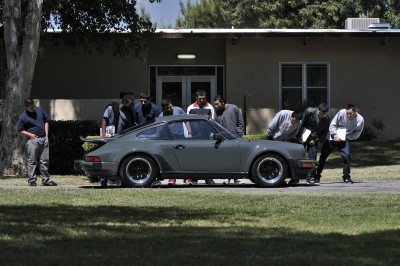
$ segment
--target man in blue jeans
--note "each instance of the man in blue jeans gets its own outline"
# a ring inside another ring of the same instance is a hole
[[[41,107],[35,107],[34,102],[31,98],[26,98],[24,104],[26,109],[19,117],[19,118],[16,130],[21,134],[27,137],[28,139],[26,146],[27,147],[28,177],[28,182],[29,186],[37,186],[37,182],[36,171],[38,164],[42,180],[42,186],[58,186],[55,182],[50,180],[50,176],[48,172],[49,162],[49,149],[48,134],[50,118]]]
[[[309,132],[309,136],[304,140],[303,144],[308,154],[308,158],[315,160],[317,160],[317,154],[319,146],[319,143],[324,143],[327,134],[329,130],[330,121],[330,117],[328,113],[329,109],[326,103],[322,103],[317,107],[309,107],[304,111],[303,116],[301,120],[302,128],[299,132],[304,132],[305,128]],[[316,170],[313,170],[312,174],[307,180],[308,183],[318,183],[318,180],[315,178]]]
[[[335,147],[338,149],[343,160],[343,176],[342,176],[344,183],[352,184],[354,183],[350,176],[350,141],[358,139],[362,132],[364,125],[364,119],[357,111],[355,104],[349,104],[346,108],[339,111],[331,121],[328,134],[322,147],[316,175],[314,179],[320,180],[321,174],[324,168],[326,160]]]

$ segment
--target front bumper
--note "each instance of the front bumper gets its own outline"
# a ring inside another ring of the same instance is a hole
[[[75,160],[74,163],[74,168],[79,171],[84,173],[89,176],[90,176],[113,177],[118,176],[118,164],[114,162],[88,162],[81,160]]]
[[[317,168],[318,164],[318,162],[314,160],[309,160],[305,159],[307,160],[294,160],[290,161],[291,169],[292,169],[291,178],[299,180],[300,179],[306,179],[309,175],[311,171]]]

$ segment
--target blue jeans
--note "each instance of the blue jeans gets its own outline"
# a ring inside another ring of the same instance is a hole
[[[323,170],[327,159],[330,154],[333,150],[334,148],[338,148],[340,156],[343,158],[343,178],[350,178],[350,142],[347,140],[338,142],[327,140],[326,139],[321,149],[321,153],[318,165],[317,171],[317,175],[319,178]]]

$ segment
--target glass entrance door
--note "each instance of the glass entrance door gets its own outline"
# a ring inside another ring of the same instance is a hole
[[[209,103],[213,99],[216,94],[216,88],[215,77],[157,77],[157,105],[161,106],[161,100],[164,98],[171,98],[173,105],[182,107],[186,111],[187,107],[194,102],[195,98],[195,94],[197,90],[202,89],[206,91],[207,95],[207,100]]]

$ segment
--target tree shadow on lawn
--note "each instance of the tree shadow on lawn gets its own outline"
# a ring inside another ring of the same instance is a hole
[[[400,143],[397,141],[391,141],[387,142],[351,142],[351,161],[352,167],[381,166],[400,165]],[[339,153],[338,149],[334,149],[328,158],[325,167],[327,169],[331,169],[336,168],[343,165],[343,160]]]
[[[104,206],[88,207],[74,207],[62,205],[53,207],[32,206],[26,207],[1,207],[0,212],[1,219],[0,246],[0,264],[5,265],[170,265],[320,265],[395,265],[400,263],[400,230],[392,230],[354,235],[348,235],[336,233],[320,234],[307,231],[298,231],[294,228],[242,226],[249,217],[243,217],[230,226],[226,224],[226,214],[202,210],[195,212],[177,208],[165,208],[155,207],[147,208]],[[210,220],[221,226],[204,227],[190,226],[184,222]],[[265,216],[257,219],[269,219]]]

